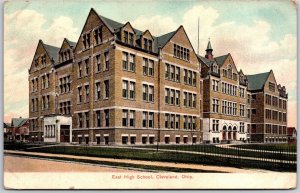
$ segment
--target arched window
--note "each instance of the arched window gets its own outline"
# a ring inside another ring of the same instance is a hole
[[[226,125],[223,126],[223,131],[226,131],[227,129]]]
[[[228,131],[231,131],[232,129],[232,127],[230,125],[228,128]]]
[[[234,126],[233,129],[235,132],[237,130],[236,126]]]

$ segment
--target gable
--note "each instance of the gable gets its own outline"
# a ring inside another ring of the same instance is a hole
[[[279,92],[278,91],[277,83],[275,77],[275,76],[272,70],[271,70],[267,79],[265,83],[265,85],[264,89],[269,91],[271,92],[273,91],[269,90],[269,83],[273,84],[271,83],[273,83],[275,87],[275,93]]]
[[[231,55],[229,53],[223,64],[222,66],[221,64],[221,69],[228,69],[229,65],[232,67],[232,72],[238,74],[238,71]]]
[[[94,10],[95,9],[91,9],[89,13],[85,23],[83,27],[74,50],[77,52],[83,48],[83,43],[82,39],[84,34],[90,34],[90,38],[91,44],[92,46],[93,38],[94,38],[93,34],[93,30],[96,29],[99,25],[99,27],[102,26],[102,28],[103,40],[108,39],[111,37],[113,37],[113,32],[101,18]]]
[[[153,41],[154,40],[152,35],[151,34],[149,30],[147,30],[143,33],[142,37],[145,38],[149,39]]]
[[[39,40],[34,56],[31,64],[29,69],[29,73],[33,71],[34,71],[36,64],[37,61],[38,63],[38,68],[40,68],[42,64],[42,56],[45,56],[46,58],[46,64],[47,64],[51,63],[51,59],[44,46],[42,40]]]
[[[133,28],[129,22],[127,22],[122,28],[122,30],[124,30],[128,32],[136,34],[135,33],[135,32]]]

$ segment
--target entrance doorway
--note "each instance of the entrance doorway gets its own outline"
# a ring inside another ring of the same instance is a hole
[[[69,143],[70,141],[70,125],[61,125],[60,128],[60,142],[65,143]]]

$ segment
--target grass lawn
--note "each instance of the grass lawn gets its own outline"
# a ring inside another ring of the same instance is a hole
[[[227,166],[241,168],[252,168],[265,169],[277,171],[296,171],[296,165],[287,164],[283,163],[273,163],[260,161],[241,159],[206,155],[202,155],[188,154],[176,152],[158,152],[154,149],[144,150],[139,150],[130,148],[93,147],[85,146],[54,146],[50,147],[45,147],[34,149],[22,149],[25,151],[38,152],[58,154],[63,154],[83,156],[100,157],[106,158],[125,159],[143,160],[152,161],[172,162],[183,163],[188,163],[208,165],[223,166]],[[183,149],[188,147],[182,146]],[[171,147],[170,145],[165,147]]]
[[[160,145],[159,148],[162,149],[168,149],[186,151],[190,151],[203,152],[220,154],[229,155],[234,155],[248,157],[252,157],[268,159],[288,160],[292,161],[296,161],[296,159],[297,155],[293,154],[277,154],[265,152],[261,151],[262,152],[255,152],[243,150],[237,149],[239,150],[233,149],[231,149],[225,146],[223,148],[212,145]],[[156,149],[156,145],[149,145],[145,146],[138,146],[140,147],[152,149]],[[246,145],[236,146],[239,148],[243,149]]]
[[[260,150],[277,151],[293,152],[297,152],[297,148],[296,144],[247,144],[243,145],[234,145],[234,147],[238,147],[246,149],[256,149]]]

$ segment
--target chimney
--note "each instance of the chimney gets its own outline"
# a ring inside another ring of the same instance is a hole
[[[213,58],[213,56],[212,51],[213,51],[210,41],[209,41],[207,46],[205,58],[209,59],[210,60],[214,59]]]

